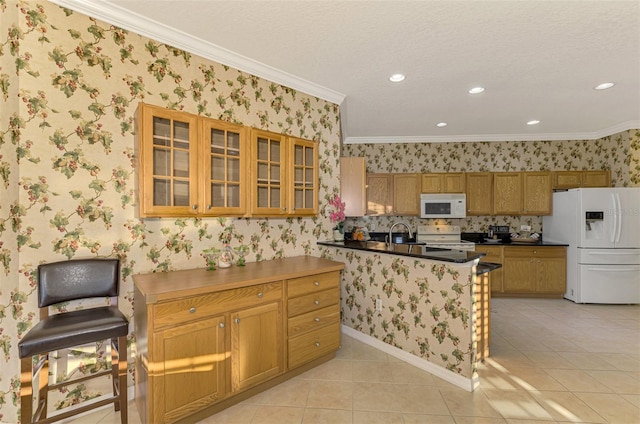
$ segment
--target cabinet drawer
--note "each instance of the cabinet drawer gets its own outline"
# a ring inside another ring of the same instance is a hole
[[[289,298],[325,290],[329,288],[339,287],[340,278],[340,274],[339,270],[334,272],[324,273],[288,280],[287,292]]]
[[[338,349],[340,345],[340,326],[338,322],[321,328],[312,332],[304,334],[300,336],[289,339],[288,350],[288,359],[289,369],[294,368]]]
[[[158,304],[154,306],[154,327],[160,328],[200,319],[209,316],[263,303],[277,301],[282,298],[282,282],[276,282],[252,286],[185,298],[173,301]]]
[[[543,247],[540,246],[536,247],[504,247],[504,258],[552,258],[561,258],[565,256],[565,247]]]
[[[336,304],[328,307],[296,316],[288,319],[288,336],[292,337],[311,331],[328,324],[339,322],[340,312],[340,306],[336,302]]]
[[[292,317],[301,314],[313,311],[335,304],[339,303],[340,294],[338,286],[335,288],[291,299],[288,300],[288,317]]]

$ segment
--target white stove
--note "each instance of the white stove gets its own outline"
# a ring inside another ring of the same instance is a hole
[[[475,244],[472,242],[461,240],[461,231],[460,226],[452,225],[421,225],[417,227],[416,241],[426,243],[427,246],[446,249],[475,251]]]

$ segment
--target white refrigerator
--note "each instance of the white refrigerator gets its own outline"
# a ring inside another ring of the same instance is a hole
[[[545,241],[569,244],[567,255],[567,290],[564,297],[577,303],[626,304],[640,304],[640,188],[582,188],[553,193],[553,215],[543,217],[543,236]]]

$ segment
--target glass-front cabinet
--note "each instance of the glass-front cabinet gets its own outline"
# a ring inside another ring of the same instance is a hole
[[[318,158],[317,143],[270,132],[253,129],[251,137],[252,166],[251,181],[252,198],[250,214],[254,216],[300,216],[317,214],[318,205]]]
[[[188,113],[140,103],[136,115],[136,155],[138,159],[139,217],[235,216],[242,217],[310,216],[318,214],[318,143],[276,133],[255,129]]]
[[[246,189],[245,172],[247,151],[244,128],[238,125],[234,125],[210,119],[202,119],[201,130],[204,146],[202,167],[205,180],[203,186],[204,192],[203,197],[205,206],[204,215],[243,215],[246,211]]]
[[[139,185],[140,193],[139,200],[140,216],[145,217],[174,216],[190,216],[198,213],[197,136],[197,117],[187,113],[141,104],[137,112],[138,130],[136,134],[139,159]]]
[[[313,215],[317,214],[318,208],[318,153],[317,144],[311,141],[295,138],[289,138],[290,156],[290,161],[289,168],[292,172],[289,187],[289,212],[296,215]]]

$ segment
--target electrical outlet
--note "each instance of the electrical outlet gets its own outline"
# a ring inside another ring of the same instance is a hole
[[[520,228],[521,231],[529,231],[531,230],[531,226],[527,225],[521,225]]]
[[[378,299],[377,297],[375,307],[376,311],[381,312],[382,310],[382,301],[379,297]]]

